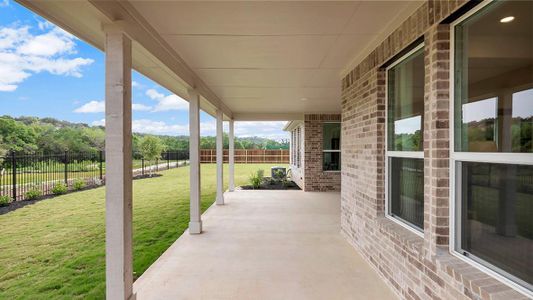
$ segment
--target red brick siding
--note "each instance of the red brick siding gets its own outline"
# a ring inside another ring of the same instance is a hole
[[[323,158],[323,122],[341,122],[341,114],[307,114],[304,119],[304,143],[305,147],[304,154],[304,191],[339,191],[341,182],[341,172],[324,172],[322,164]]]
[[[427,1],[353,70],[342,80],[342,172],[341,195],[341,229],[344,236],[369,262],[402,299],[526,299],[526,297],[470,264],[452,255],[448,250],[449,236],[449,110],[449,26],[437,24],[467,2],[461,1]],[[425,50],[426,74],[425,78],[424,179],[425,206],[424,221],[424,237],[419,236],[390,220],[384,216],[385,194],[385,74],[381,68],[383,64],[421,36],[425,37]]]

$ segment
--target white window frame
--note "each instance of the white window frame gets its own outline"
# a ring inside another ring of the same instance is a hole
[[[424,228],[421,229],[406,221],[398,217],[393,216],[390,207],[391,202],[389,198],[390,182],[389,178],[390,174],[390,169],[389,158],[401,158],[424,159],[424,151],[388,151],[388,142],[389,138],[388,136],[389,126],[388,121],[389,101],[389,93],[388,78],[389,70],[396,66],[416,52],[424,48],[424,42],[421,43],[399,58],[385,69],[385,91],[386,89],[385,98],[385,152],[385,217],[390,220],[412,232],[418,236],[424,238]]]
[[[343,167],[339,166],[340,170],[324,170],[324,153],[339,153],[341,162],[342,162],[342,155],[341,151],[342,141],[342,122],[338,121],[327,121],[322,123],[322,129],[324,128],[324,124],[339,124],[339,127],[341,132],[339,140],[339,150],[325,150],[322,142],[322,160],[321,162],[322,166],[322,170],[323,172],[332,173],[340,173]],[[323,137],[324,136],[322,132],[322,139]]]
[[[449,180],[450,186],[449,193],[450,204],[449,215],[450,219],[449,224],[450,228],[449,251],[454,256],[503,282],[516,290],[529,297],[533,298],[533,291],[513,280],[510,278],[517,278],[509,273],[471,254],[465,255],[466,251],[461,252],[457,249],[458,241],[461,237],[460,232],[461,199],[460,195],[461,189],[461,171],[461,162],[499,163],[506,164],[510,164],[533,165],[533,153],[479,152],[456,152],[455,149],[455,77],[455,29],[457,25],[474,15],[494,1],[495,0],[485,0],[456,20],[450,24],[450,62],[449,67],[450,85],[449,89],[450,97],[449,133],[450,141],[450,161]]]

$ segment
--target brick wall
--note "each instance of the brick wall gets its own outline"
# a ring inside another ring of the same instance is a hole
[[[472,265],[461,260],[449,252],[449,114],[449,25],[439,25],[441,21],[463,5],[465,1],[427,1],[350,73],[342,80],[342,148],[341,225],[343,235],[369,262],[402,299],[526,299],[526,297]],[[426,73],[425,77],[424,142],[424,208],[424,237],[419,236],[385,217],[385,73],[382,68],[385,63],[420,37],[424,37]]]
[[[329,171],[324,172],[322,164],[323,158],[323,122],[341,122],[341,114],[307,114],[304,119],[304,185],[304,191],[339,191],[341,182],[341,173]]]

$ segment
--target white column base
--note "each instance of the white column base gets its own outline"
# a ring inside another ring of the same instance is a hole
[[[202,233],[202,221],[195,221],[193,222],[189,222],[189,234],[193,235],[194,234],[198,234]]]
[[[224,205],[224,196],[223,194],[219,195],[217,193],[216,200],[216,205]]]

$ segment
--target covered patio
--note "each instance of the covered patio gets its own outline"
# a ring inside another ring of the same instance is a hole
[[[98,0],[60,1],[17,0],[23,5],[106,53],[106,95],[106,295],[108,299],[228,298],[307,299],[383,299],[394,297],[387,285],[402,299],[532,299],[531,218],[533,205],[517,207],[516,195],[532,200],[531,182],[516,175],[519,168],[523,178],[533,178],[531,133],[513,143],[511,137],[523,129],[511,129],[520,110],[509,100],[523,92],[533,93],[533,33],[530,21],[533,10],[529,1],[322,1],[245,1],[241,2]],[[131,150],[132,102],[132,68],[189,102],[190,200],[189,234],[183,235],[137,282],[133,283]],[[291,170],[306,192],[234,192],[234,123],[241,121],[291,121]],[[200,204],[200,109],[216,117],[217,205],[202,216]],[[504,238],[526,239],[529,249],[524,246],[518,271],[500,253],[489,259],[477,256],[462,234],[480,235],[468,224],[487,213],[483,221]],[[495,192],[471,193],[479,188],[466,178],[480,165],[489,171],[492,163],[507,168],[485,173],[487,182],[501,181]],[[487,114],[466,124],[463,120],[467,107],[488,95],[504,95],[484,100],[507,99],[486,109]],[[223,190],[223,122],[228,122],[229,192]],[[486,199],[486,194],[498,195],[491,212],[474,213],[462,208]],[[466,138],[474,125],[479,126],[479,140]],[[481,16],[489,18],[475,30],[467,29]],[[516,225],[515,211],[524,212],[522,226]],[[370,262],[385,280],[381,280],[360,255]],[[533,112],[520,124],[531,124]],[[502,45],[529,51],[510,51]],[[530,96],[524,107],[532,108]],[[313,193],[334,190],[342,193]]]
[[[308,132],[314,132],[315,141],[297,140],[302,143],[322,145],[322,122],[340,122],[341,102],[341,79],[421,4],[414,1],[370,2],[225,2],[221,3],[176,1],[44,1],[18,0],[23,5],[106,53],[105,74],[106,178],[106,295],[108,299],[153,298],[246,298],[253,294],[255,298],[352,298],[357,294],[362,298],[387,298],[393,295],[340,235],[340,194],[253,192],[223,193],[223,122],[229,122],[228,176],[229,192],[234,191],[234,123],[240,121],[309,121]],[[133,293],[131,136],[132,128],[132,70],[138,71],[189,102],[190,212],[189,230],[135,284]],[[200,206],[200,109],[216,118],[217,206],[202,216]],[[314,167],[305,161],[314,174],[306,174],[308,186],[303,190],[340,191],[340,171],[322,172],[322,148],[314,147],[314,154],[305,156],[319,163]],[[376,18],[389,21],[375,23]],[[304,159],[302,154],[292,161]]]
[[[203,235],[182,235],[134,284],[133,289],[137,299],[396,299],[392,291],[362,257],[357,254],[340,233],[340,193],[313,193],[298,191],[237,191],[225,194],[225,206],[212,206],[203,215]]]

